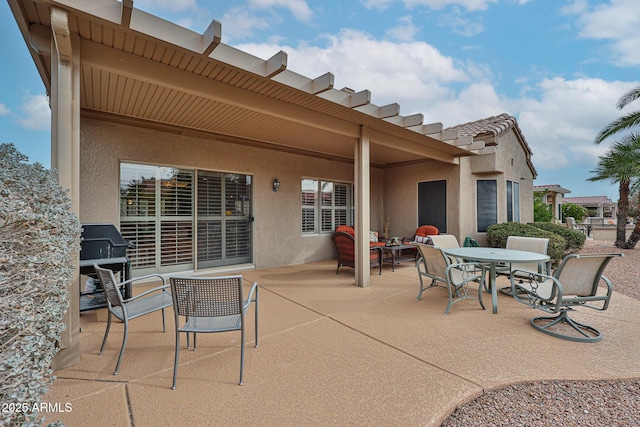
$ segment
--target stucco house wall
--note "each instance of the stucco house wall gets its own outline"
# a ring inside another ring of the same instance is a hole
[[[384,197],[385,205],[385,216],[391,215],[391,235],[411,237],[418,226],[426,224],[418,224],[418,183],[430,181],[445,180],[447,184],[447,233],[455,235],[461,243],[467,235],[474,238],[481,244],[486,244],[486,233],[477,232],[477,201],[476,184],[478,180],[496,180],[497,186],[498,223],[507,221],[507,180],[518,183],[520,200],[520,222],[533,222],[533,188],[534,172],[529,166],[528,152],[514,129],[509,129],[492,138],[490,148],[478,156],[461,157],[458,164],[450,164],[434,161],[429,161],[386,168],[384,177],[385,187]]]
[[[424,224],[418,224],[418,183],[423,182],[445,180],[447,184],[447,219],[448,233],[458,233],[458,205],[459,179],[458,166],[435,161],[427,161],[413,164],[386,168],[384,176],[384,190],[385,216],[390,216],[390,236],[412,237],[418,226]]]
[[[200,138],[133,126],[84,118],[81,125],[81,168],[80,173],[81,187],[80,220],[84,223],[99,222],[120,223],[119,210],[119,170],[121,161],[247,174],[253,176],[253,247],[254,261],[257,268],[296,264],[334,258],[335,250],[329,234],[303,236],[301,230],[301,178],[314,178],[353,183],[353,164],[316,158],[221,141]],[[371,206],[380,206],[383,186],[383,170],[371,168]],[[272,192],[272,182],[277,177],[281,184],[278,192]],[[378,224],[379,213],[371,211],[371,224]]]

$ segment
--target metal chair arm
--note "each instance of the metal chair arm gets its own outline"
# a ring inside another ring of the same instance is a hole
[[[155,287],[135,296],[128,299],[122,299],[123,303],[129,302],[143,297],[160,290],[170,289],[170,285],[166,284],[166,279],[160,274],[151,274],[135,278],[129,279],[118,284],[121,286],[134,283],[134,282],[156,277],[160,278],[162,282],[162,286]]]

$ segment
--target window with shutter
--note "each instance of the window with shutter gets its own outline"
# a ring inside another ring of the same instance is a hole
[[[124,238],[134,243],[137,248],[128,252],[135,274],[160,273],[251,262],[251,177],[247,175],[229,174],[219,172],[191,170],[157,166],[122,163],[120,168],[121,208],[121,220],[120,229]]]
[[[302,234],[332,233],[338,225],[353,225],[354,208],[353,203],[353,186],[349,184],[311,179],[302,179]]]
[[[497,180],[477,180],[477,198],[476,202],[477,208],[477,232],[485,232],[490,225],[497,223]]]

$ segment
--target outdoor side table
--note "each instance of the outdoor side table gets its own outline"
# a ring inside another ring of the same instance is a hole
[[[400,245],[380,246],[383,251],[383,262],[391,263],[392,267],[392,271],[395,272],[395,265],[401,262],[411,261],[415,261],[415,254],[416,246],[409,244],[398,244]],[[413,255],[411,256],[403,255],[403,250],[413,249]],[[385,258],[385,254],[387,255]]]

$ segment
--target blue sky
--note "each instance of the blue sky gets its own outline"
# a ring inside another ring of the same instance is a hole
[[[200,33],[215,19],[222,23],[222,42],[266,59],[282,49],[288,53],[288,69],[313,78],[330,71],[335,74],[335,88],[349,87],[357,91],[370,89],[374,105],[400,103],[402,115],[424,113],[425,123],[440,122],[446,127],[507,112],[515,116],[534,154],[532,160],[539,174],[535,185],[558,184],[572,191],[568,196],[606,195],[617,201],[617,186],[609,184],[585,181],[615,138],[596,147],[592,139],[606,124],[625,113],[640,109],[637,101],[621,111],[614,106],[620,96],[640,83],[640,3],[636,0],[353,0],[134,0],[134,6]],[[0,41],[5,60],[0,83],[0,142],[12,142],[31,160],[50,166],[50,117],[44,87],[6,2],[0,3]]]

